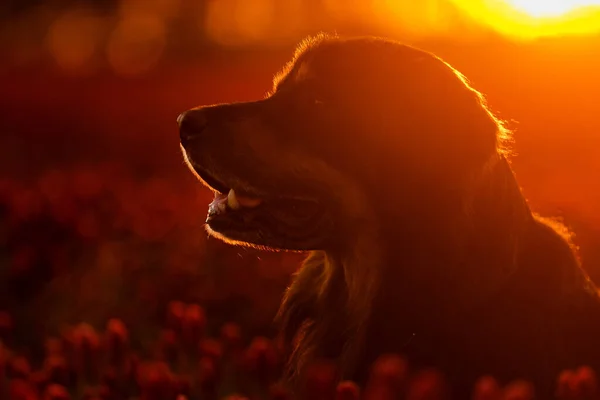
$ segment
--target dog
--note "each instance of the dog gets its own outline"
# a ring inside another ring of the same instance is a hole
[[[552,396],[558,372],[585,364],[600,369],[600,300],[597,289],[581,267],[570,233],[562,224],[535,214],[528,206],[509,164],[511,133],[489,109],[484,98],[461,73],[434,54],[392,40],[370,37],[345,38],[323,34],[303,40],[291,61],[275,77],[272,90],[261,100],[193,108],[178,117],[181,146],[188,166],[215,195],[206,222],[208,233],[229,243],[274,250],[310,252],[285,294],[277,318],[288,353],[287,383],[297,388],[310,363],[323,358],[336,361],[340,378],[364,382],[372,362],[381,354],[402,353],[413,368],[435,367],[444,373],[454,395],[467,396],[477,378],[490,373],[502,382],[523,378],[534,383],[538,394]]]

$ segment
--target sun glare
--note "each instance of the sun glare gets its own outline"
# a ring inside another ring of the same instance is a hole
[[[518,10],[520,10],[534,17],[557,17],[578,9],[590,6],[597,6],[600,4],[600,0],[548,0],[544,1],[536,0],[508,0],[508,3],[515,7]]]
[[[533,38],[547,36],[600,33],[600,0],[453,0],[458,7],[478,21],[485,23],[501,33],[511,36],[526,38]]]

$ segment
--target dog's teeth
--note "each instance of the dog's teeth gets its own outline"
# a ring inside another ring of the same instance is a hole
[[[241,208],[241,206],[239,202],[233,189],[230,189],[230,190],[227,196],[227,206],[233,210],[237,210]]]

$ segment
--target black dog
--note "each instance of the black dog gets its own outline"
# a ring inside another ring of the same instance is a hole
[[[403,353],[414,368],[435,366],[445,373],[456,395],[467,395],[475,379],[489,373],[504,381],[516,378],[532,380],[540,395],[551,395],[558,372],[584,364],[600,368],[600,301],[597,290],[581,268],[566,230],[556,223],[541,219],[530,211],[505,157],[508,132],[487,108],[482,97],[459,72],[434,55],[388,40],[369,38],[342,39],[323,35],[304,41],[291,62],[275,79],[274,88],[263,100],[196,108],[179,116],[181,142],[187,162],[203,182],[215,192],[206,223],[210,233],[229,242],[274,249],[312,251],[286,294],[278,316],[290,353],[289,379],[293,384],[304,373],[307,363],[321,357],[338,361],[342,378],[363,381],[370,363],[381,353]]]

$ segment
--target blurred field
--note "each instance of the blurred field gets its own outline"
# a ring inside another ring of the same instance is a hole
[[[530,41],[515,41],[497,34],[483,34],[475,40],[438,31],[436,35],[385,29],[353,20],[340,26],[331,15],[325,23],[314,22],[282,35],[276,43],[222,43],[223,35],[191,41],[185,24],[170,23],[170,43],[148,69],[131,75],[109,67],[105,61],[80,69],[65,68],[64,57],[22,55],[27,43],[43,46],[27,36],[15,36],[12,47],[6,33],[1,38],[8,57],[0,60],[0,309],[8,310],[15,320],[14,346],[41,355],[42,337],[56,335],[63,325],[86,321],[99,328],[115,316],[126,321],[139,346],[158,335],[168,302],[176,300],[201,304],[211,317],[208,330],[216,334],[223,322],[236,320],[250,336],[271,333],[270,323],[285,285],[301,259],[300,255],[270,254],[227,246],[207,238],[202,226],[210,194],[198,185],[182,163],[175,120],[180,112],[196,105],[257,99],[270,89],[272,76],[291,56],[295,43],[306,34],[329,28],[343,34],[383,34],[401,39],[440,55],[467,76],[487,97],[492,109],[515,130],[514,170],[533,208],[545,215],[562,217],[575,232],[585,268],[596,282],[600,282],[600,159],[597,154],[600,143],[600,37],[592,33],[585,36],[552,36]],[[278,31],[260,31],[262,40]],[[67,31],[68,37],[76,37],[78,31]]]

